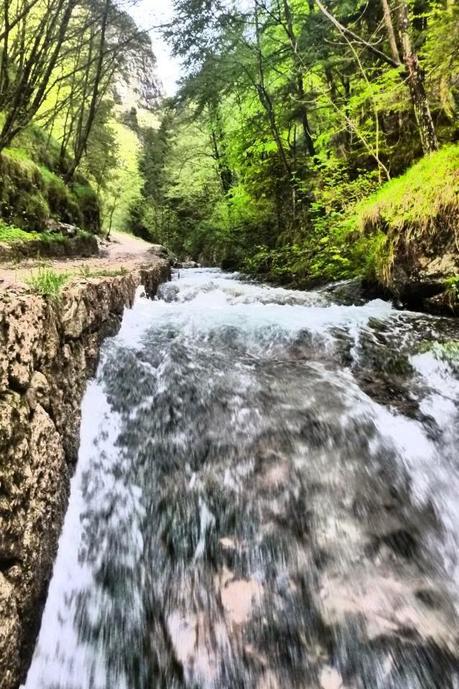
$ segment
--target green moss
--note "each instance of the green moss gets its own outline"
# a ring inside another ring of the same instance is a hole
[[[100,203],[97,195],[90,185],[86,183],[77,182],[72,185],[72,192],[77,201],[82,218],[82,227],[94,233],[100,232]]]
[[[0,219],[0,242],[2,243],[13,244],[19,242],[29,241],[38,238],[39,236],[37,233],[27,232],[13,225],[8,225]]]
[[[346,219],[347,226],[354,226],[360,236],[357,241],[357,252],[361,248],[370,256],[366,263],[365,272],[372,274],[385,282],[389,282],[394,259],[399,251],[413,254],[434,248],[434,253],[439,253],[446,244],[459,234],[459,145],[450,145],[433,154],[426,156],[413,166],[403,175],[384,184],[381,189],[357,205]]]
[[[12,147],[6,150],[9,157],[23,162],[27,164],[32,163],[29,153],[23,148],[17,147]]]
[[[97,195],[87,182],[82,181],[74,185],[67,185],[57,172],[48,168],[45,164],[33,161],[24,147],[17,146],[4,151],[0,158],[0,216],[11,223],[30,231],[41,231],[48,219],[52,218],[80,226],[95,233],[99,230],[99,201]]]
[[[32,193],[20,195],[16,205],[12,219],[16,224],[26,228],[30,231],[40,231],[45,225],[50,216],[50,210],[47,201],[40,191]]]
[[[0,157],[0,217],[9,222],[24,229],[34,231],[42,230],[47,220],[51,218],[77,225],[96,233],[99,229],[99,201],[97,195],[86,180],[78,175],[76,184],[67,184],[62,176],[65,172],[66,162],[61,159],[60,145],[38,126],[32,124],[16,137],[13,146],[4,150]]]

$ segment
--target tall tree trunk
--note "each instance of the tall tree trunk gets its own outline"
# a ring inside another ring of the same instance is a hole
[[[312,136],[306,105],[303,76],[303,68],[298,48],[298,42],[294,28],[292,12],[288,0],[283,0],[283,4],[285,19],[285,23],[284,27],[291,47],[293,60],[294,75],[294,80],[296,83],[296,93],[298,101],[300,119],[303,131],[305,150],[310,156],[314,158],[316,154],[314,142]]]
[[[399,52],[390,8],[389,4],[389,0],[381,0],[385,24],[388,36],[389,44],[393,58],[397,63],[401,64],[401,61]]]
[[[410,92],[414,110],[422,147],[424,153],[429,153],[437,150],[439,146],[431,113],[425,89],[424,72],[421,66],[417,55],[413,48],[410,35],[410,23],[407,2],[401,1],[399,8],[399,27],[402,50],[403,62],[407,71],[407,81]]]
[[[100,96],[101,86],[103,75],[104,59],[106,56],[106,37],[110,11],[110,0],[105,0],[102,15],[99,44],[97,59],[91,97],[87,114],[83,125],[75,143],[73,161],[65,176],[66,181],[70,181],[73,177],[80,163],[86,148],[89,136],[91,132],[96,114]]]
[[[219,111],[217,103],[211,103],[208,108],[211,134],[211,141],[214,154],[214,158],[216,162],[222,190],[225,195],[230,191],[233,181],[233,175],[226,161],[223,130]]]
[[[281,162],[286,174],[287,180],[291,179],[292,172],[278,126],[272,100],[268,91],[265,85],[265,80],[263,60],[261,45],[259,19],[257,2],[255,0],[254,7],[255,28],[257,65],[258,77],[258,83],[255,84],[260,102],[265,110],[273,137],[278,151]]]

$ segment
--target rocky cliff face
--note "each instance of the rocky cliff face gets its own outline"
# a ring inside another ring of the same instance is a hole
[[[455,235],[451,234],[447,241],[435,243],[430,247],[425,248],[421,245],[416,252],[394,256],[394,266],[389,286],[393,296],[400,300],[402,304],[408,308],[438,315],[453,316],[459,316],[459,251],[455,243]]]
[[[88,377],[94,373],[102,340],[117,331],[124,308],[132,304],[137,286],[143,281],[147,295],[153,295],[159,283],[169,278],[169,264],[158,259],[154,266],[125,275],[87,280],[69,285],[58,302],[17,291],[0,295],[0,689],[15,689],[24,677],[32,654],[68,499],[69,483],[78,452],[81,401]]]

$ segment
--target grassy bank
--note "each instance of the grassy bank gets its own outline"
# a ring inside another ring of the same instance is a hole
[[[0,156],[0,218],[3,222],[3,226],[7,225],[30,232],[40,233],[46,230],[46,223],[51,219],[69,223],[91,232],[98,232],[100,228],[100,214],[99,203],[96,193],[85,179],[77,176],[71,183],[64,182],[65,164],[60,160],[58,145],[47,137],[38,127],[33,126],[18,136],[14,147],[5,150]]]
[[[377,191],[340,213],[334,213],[313,227],[309,237],[301,243],[288,245],[272,250],[260,247],[246,259],[243,268],[248,272],[278,282],[303,286],[316,282],[323,282],[356,277],[361,277],[390,286],[394,278],[394,270],[400,266],[408,275],[416,274],[432,259],[449,254],[457,256],[459,241],[459,145],[450,145],[424,158],[407,170],[405,174],[386,183]],[[454,267],[443,278],[455,281]]]

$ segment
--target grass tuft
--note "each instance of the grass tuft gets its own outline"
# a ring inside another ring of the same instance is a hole
[[[126,275],[129,271],[124,267],[117,268],[111,269],[93,269],[89,266],[83,266],[78,270],[82,278],[87,279],[101,277],[114,277]]]
[[[31,275],[27,282],[32,291],[45,297],[49,297],[55,300],[58,300],[63,287],[70,277],[69,273],[59,273],[48,267],[42,265],[36,274]]]
[[[455,275],[448,278],[444,281],[445,290],[445,294],[449,304],[452,309],[459,301],[459,275]]]

